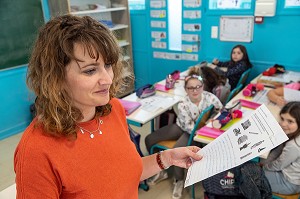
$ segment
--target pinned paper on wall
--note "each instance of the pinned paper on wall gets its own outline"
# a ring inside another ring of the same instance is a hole
[[[253,29],[254,17],[252,16],[224,16],[220,17],[220,40],[223,41],[248,42],[251,42],[253,37]]]
[[[155,48],[166,49],[166,46],[167,48],[166,42],[164,42],[152,41],[152,48]]]
[[[166,57],[164,58],[171,60],[181,60],[181,54],[179,53],[166,53]]]
[[[189,45],[183,44],[182,47],[182,51],[189,52],[198,52],[198,45]]]
[[[199,35],[193,34],[182,34],[182,41],[186,41],[191,42],[199,41]]]
[[[166,32],[164,31],[152,31],[151,33],[151,37],[157,39],[165,39],[166,37]]]
[[[298,0],[285,0],[285,6],[283,7],[287,8],[296,7],[300,7],[300,1]]]
[[[165,0],[151,0],[150,3],[150,7],[153,8],[162,8],[166,7],[166,3]]]
[[[182,53],[181,58],[182,56],[182,60],[197,61],[198,61],[198,56],[199,55],[195,54]]]
[[[187,31],[201,31],[201,24],[184,24],[184,30]]]
[[[154,51],[153,53],[153,57],[156,58],[161,59],[176,60],[180,60],[182,59],[182,55],[179,53],[174,53],[160,52]]]
[[[236,1],[230,0],[209,0],[209,9],[251,9],[251,1],[253,0],[234,0]]]
[[[153,18],[165,18],[166,16],[166,10],[151,10],[150,12],[150,16]]]
[[[184,0],[183,5],[184,3],[184,7],[192,7],[193,8],[200,7],[202,2],[201,0]]]
[[[194,11],[184,11],[184,12],[183,15],[184,13],[184,18],[195,19],[201,18],[201,11],[196,11],[192,10]]]
[[[151,21],[151,27],[154,28],[166,28],[166,22],[164,21]]]

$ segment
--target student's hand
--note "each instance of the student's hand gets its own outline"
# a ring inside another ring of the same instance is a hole
[[[195,146],[189,146],[187,147],[180,147],[172,149],[167,150],[163,152],[163,157],[162,155],[163,161],[163,163],[167,165],[164,166],[172,166],[172,165],[184,168],[189,168],[192,164],[192,159],[196,161],[198,161],[202,159],[202,156],[196,154],[200,149],[199,147]]]
[[[277,96],[276,103],[278,106],[283,106],[287,103],[285,99],[283,97],[279,96],[278,98]]]
[[[216,58],[214,58],[212,62],[214,65],[217,65],[219,62],[220,61]]]

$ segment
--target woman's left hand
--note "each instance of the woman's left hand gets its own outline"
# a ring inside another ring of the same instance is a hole
[[[171,149],[164,151],[162,156],[163,160],[162,160],[165,166],[172,166],[172,165],[184,168],[189,168],[192,164],[192,159],[196,161],[198,161],[202,159],[202,156],[198,155],[197,153],[200,149],[199,147],[195,146],[189,146],[187,147],[180,147]]]

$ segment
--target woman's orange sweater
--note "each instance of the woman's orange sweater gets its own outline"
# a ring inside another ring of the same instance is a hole
[[[45,199],[49,198],[74,199],[86,199],[107,198],[120,199],[127,198],[137,199],[139,182],[142,171],[142,162],[141,158],[137,152],[135,146],[131,141],[129,136],[125,113],[123,108],[116,98],[109,101],[112,105],[112,111],[108,116],[102,117],[103,123],[100,128],[103,133],[102,135],[95,133],[95,137],[91,140],[89,132],[82,134],[79,130],[75,141],[70,141],[64,138],[58,138],[46,135],[41,127],[34,127],[35,119],[25,131],[21,140],[15,152],[15,158],[14,163],[16,175],[17,193],[17,198],[22,199],[38,198]],[[80,123],[80,126],[86,129],[95,130],[98,126],[98,121],[95,119],[91,121]]]

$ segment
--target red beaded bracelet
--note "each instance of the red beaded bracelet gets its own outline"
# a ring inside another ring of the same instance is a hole
[[[159,151],[156,156],[156,160],[158,165],[160,168],[160,169],[164,170],[169,168],[170,167],[165,167],[161,159],[161,151]]]

